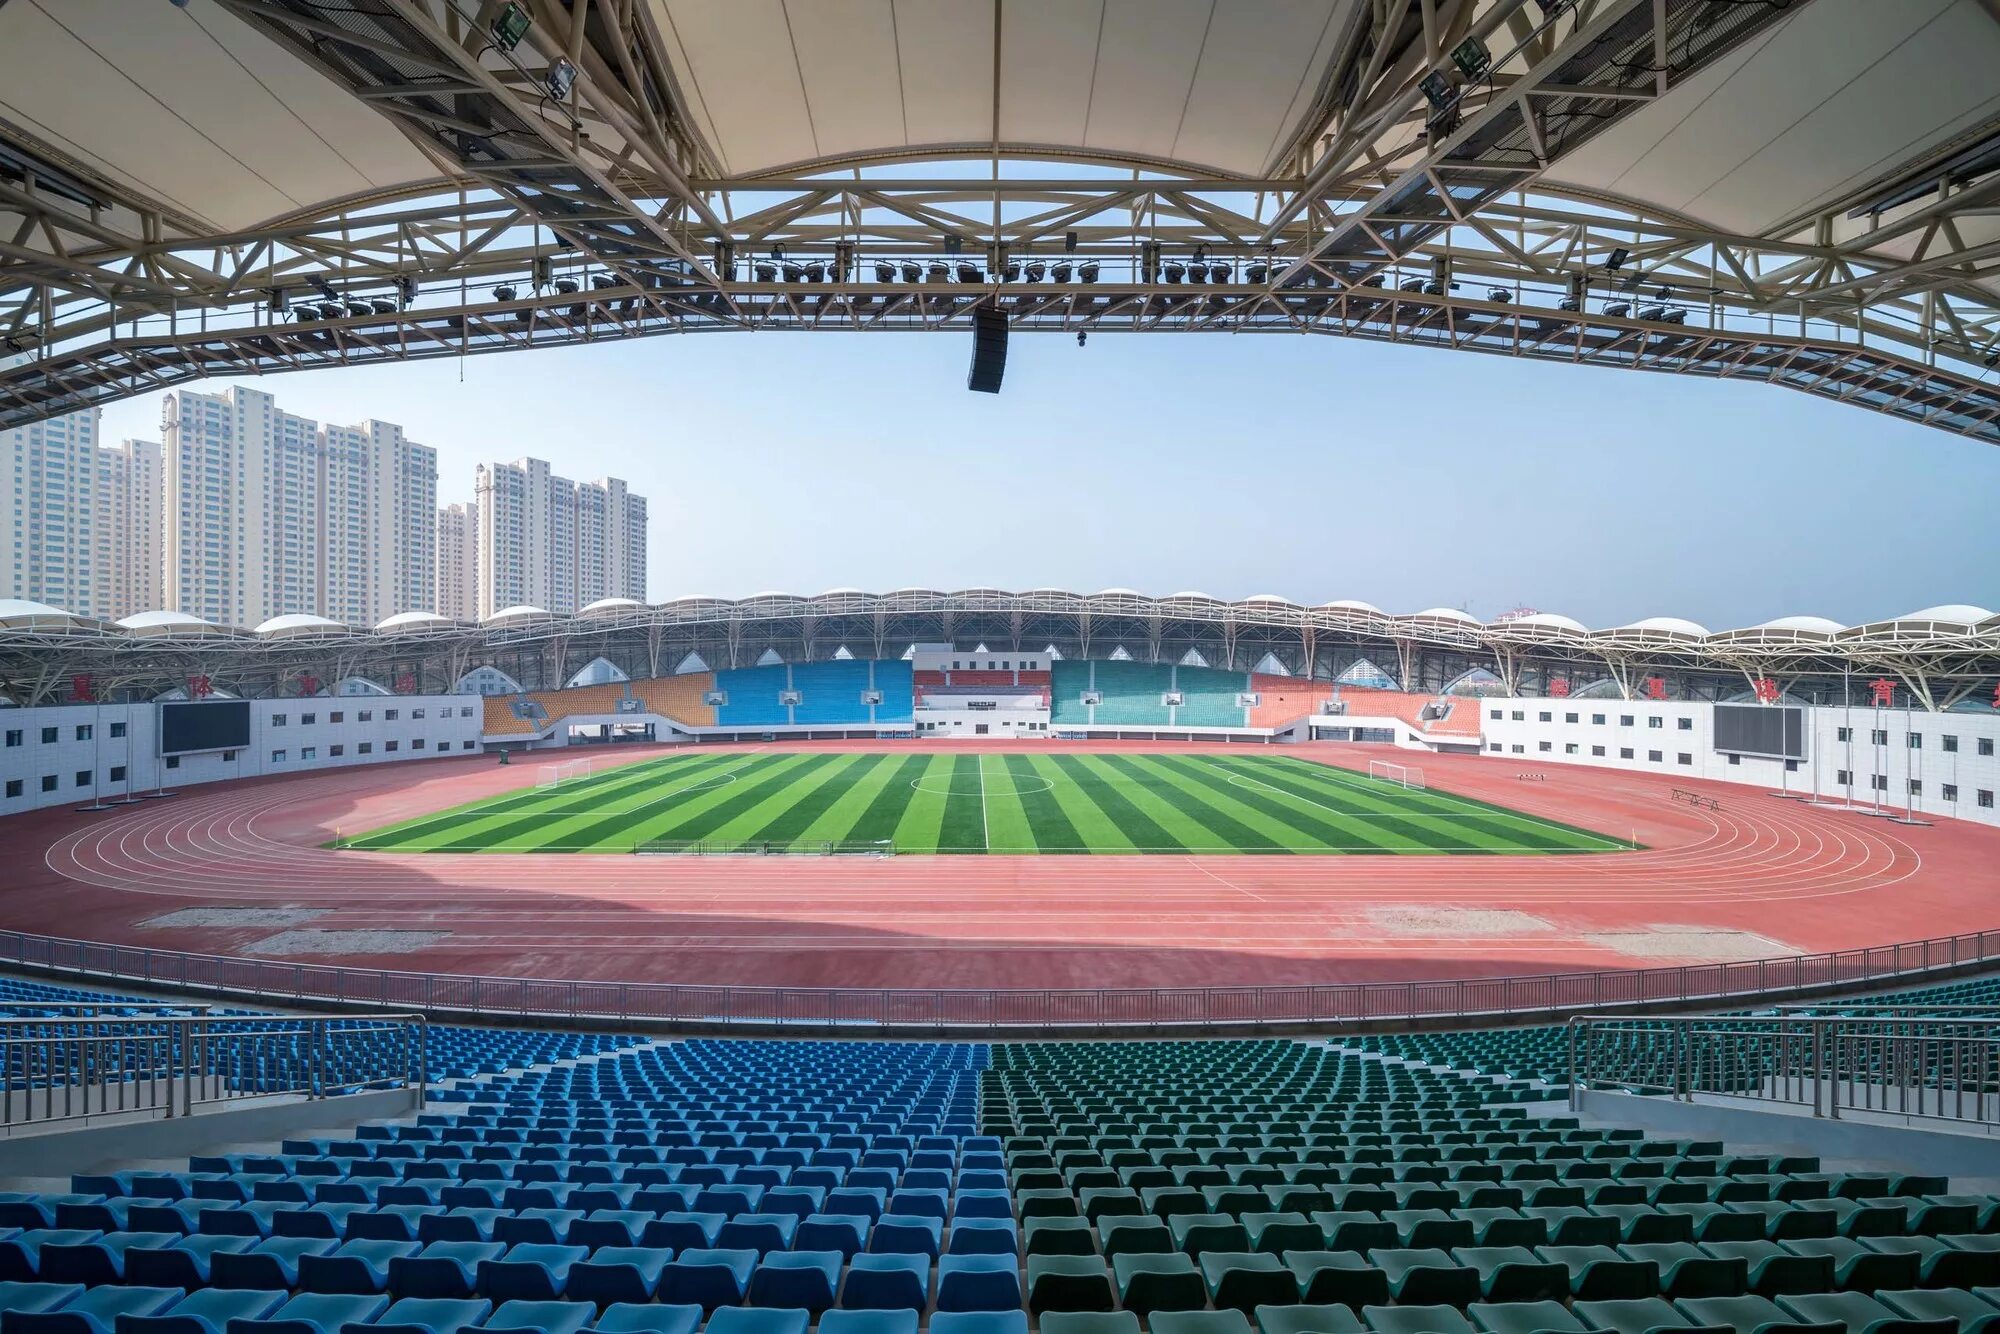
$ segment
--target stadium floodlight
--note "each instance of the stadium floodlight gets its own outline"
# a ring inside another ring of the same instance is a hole
[[[914,284],[921,280],[923,273],[921,266],[913,262],[903,262],[900,267],[902,280],[906,283]]]
[[[960,262],[956,268],[956,277],[961,284],[977,284],[983,281],[983,275],[978,265],[970,262]]]
[[[1511,302],[1511,292],[1506,289],[1497,287],[1489,289],[1489,298],[1493,303],[1505,304]]]
[[[1401,292],[1408,294],[1419,294],[1423,292],[1425,287],[1425,281],[1418,277],[1412,277],[1402,281],[1399,288]]]
[[[1231,276],[1228,264],[1218,262],[1210,264],[1210,282],[1219,284],[1229,282]]]
[[[1477,82],[1485,78],[1491,69],[1492,61],[1490,50],[1475,33],[1466,37],[1451,53],[1451,58],[1468,81]]]
[[[1382,289],[1386,284],[1386,276],[1378,272],[1367,276],[1362,279],[1359,285],[1365,288]]]
[[[825,280],[826,276],[825,266],[821,262],[813,261],[803,265],[805,280],[810,283],[819,283]]]
[[[1026,282],[1035,283],[1043,282],[1046,274],[1046,266],[1040,261],[1029,261],[1025,267]]]
[[[1088,284],[1097,282],[1099,275],[1099,264],[1095,261],[1086,261],[1079,267],[1079,277],[1082,282]]]
[[[1577,296],[1566,295],[1557,301],[1557,309],[1564,312],[1575,313],[1579,311],[1581,303]]]
[[[1021,266],[1019,262],[1009,262],[1004,268],[1004,282],[1016,282],[1020,280],[1021,274]]]
[[[950,280],[950,271],[949,266],[940,261],[931,263],[927,266],[926,275],[926,281],[931,284],[944,284]]]
[[[1606,272],[1618,272],[1630,258],[1631,254],[1630,249],[1623,247],[1619,247],[1612,250],[1605,263]]]
[[[579,289],[579,285],[575,279],[568,277],[555,280],[553,288],[556,293],[566,295],[575,294]]]
[[[612,274],[606,273],[592,274],[591,283],[593,289],[604,290],[620,285],[620,280]]]
[[[559,57],[545,70],[544,85],[552,101],[560,103],[568,100],[577,78],[577,69],[566,57]]]
[[[1684,324],[1687,318],[1688,312],[1685,308],[1671,308],[1664,317],[1665,322],[1676,324]]]
[[[1191,284],[1205,283],[1207,274],[1206,263],[1196,262],[1187,265],[1187,281]]]
[[[499,301],[513,301],[517,295],[517,289],[511,285],[502,284],[495,286],[492,290],[493,297]]]
[[[1177,284],[1181,282],[1184,272],[1182,266],[1178,263],[1167,263],[1160,269],[1160,276],[1167,284]]]
[[[1423,293],[1430,296],[1444,296],[1446,289],[1446,285],[1433,279],[1422,284]]]
[[[897,275],[897,270],[894,263],[885,261],[877,261],[874,265],[875,280],[879,283],[886,284],[895,283]]]
[[[796,284],[804,281],[804,267],[796,262],[785,262],[782,266],[783,277],[786,282]]]
[[[1605,304],[1602,313],[1607,316],[1615,318],[1622,318],[1628,315],[1631,309],[1630,302],[1616,301]]]
[[[1054,281],[1058,283],[1067,283],[1071,281],[1072,273],[1072,265],[1067,262],[1057,262],[1052,266],[1051,275]]]
[[[394,314],[398,308],[395,300],[388,298],[375,298],[368,303],[371,313],[378,316]]]
[[[321,316],[319,309],[312,305],[303,303],[294,307],[292,312],[296,320],[301,323],[309,322],[318,320]]]
[[[1269,274],[1269,267],[1265,262],[1253,262],[1246,268],[1245,275],[1246,281],[1252,284],[1262,284],[1267,281]]]
[[[494,46],[503,52],[512,52],[532,26],[532,20],[525,7],[516,0],[507,0],[493,17],[490,28]]]
[[[1666,306],[1654,304],[1642,307],[1638,312],[1638,318],[1643,320],[1656,321],[1662,320],[1666,314]]]
[[[350,301],[346,307],[346,313],[351,317],[365,317],[375,313],[370,302],[366,300],[356,299]]]
[[[759,260],[754,263],[754,273],[757,281],[765,283],[772,283],[778,280],[778,268],[776,264],[767,260]]]

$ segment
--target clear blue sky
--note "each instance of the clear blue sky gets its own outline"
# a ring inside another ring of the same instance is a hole
[[[1191,335],[1014,336],[1004,392],[978,396],[963,389],[969,334],[737,334],[678,337],[440,362],[307,372],[258,380],[286,409],[339,423],[381,417],[438,449],[440,502],[470,498],[475,463],[533,454],[572,478],[620,475],[651,502],[650,597],[913,586],[1074,587],[1367,599],[1393,612],[1460,604],[1483,618],[1523,603],[1602,626],[1656,614],[1685,615],[1719,630],[1793,612],[1860,622],[1946,601],[2000,605],[2000,449],[1771,387],[1528,362],[1319,337]],[[107,408],[104,438],[158,438],[158,394]]]

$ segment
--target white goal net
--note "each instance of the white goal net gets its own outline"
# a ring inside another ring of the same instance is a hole
[[[545,765],[539,769],[538,788],[553,789],[588,776],[591,772],[592,762],[586,759],[579,759],[556,765]]]
[[[1370,777],[1393,783],[1410,790],[1425,790],[1424,774],[1419,767],[1378,760],[1369,762],[1368,772]]]

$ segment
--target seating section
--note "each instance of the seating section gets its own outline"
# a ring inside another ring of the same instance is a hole
[[[514,705],[531,697],[526,695],[503,695],[482,697],[482,734],[489,736],[535,736],[541,731],[541,724],[516,712]]]
[[[880,692],[882,702],[874,708],[873,722],[910,724],[913,720],[914,701],[913,672],[910,662],[899,659],[879,659],[872,662],[874,688]]]
[[[784,664],[743,669],[722,670],[715,673],[715,688],[726,694],[726,702],[717,708],[717,725],[725,727],[787,726],[792,722],[790,708],[781,702],[781,692],[789,688],[789,670]]]
[[[1181,692],[1183,703],[1174,710],[1174,722],[1177,726],[1239,728],[1248,726],[1247,713],[1238,698],[1250,688],[1247,674],[1200,667],[1180,666],[1174,669],[1172,688]]]
[[[1481,733],[1480,700],[1475,697],[1444,696],[1344,685],[1273,675],[1254,674],[1250,688],[1260,695],[1260,704],[1251,711],[1251,726],[1285,729],[1305,718],[1321,714],[1325,703],[1336,698],[1345,704],[1344,714],[1353,717],[1392,717],[1425,735],[1463,737],[1475,742]],[[1446,711],[1442,717],[1426,718],[1426,711],[1441,704]]]
[[[717,710],[704,699],[715,687],[714,673],[694,672],[671,676],[634,680],[630,690],[646,710],[689,726],[707,727],[716,725]]]
[[[863,696],[871,687],[871,663],[861,660],[833,661],[795,664],[791,666],[791,688],[800,692],[800,703],[792,710],[795,724],[844,724],[870,721],[870,709]]]
[[[1252,676],[1250,689],[1259,695],[1259,704],[1250,712],[1250,726],[1257,728],[1284,729],[1321,712],[1322,704],[1332,697],[1333,686],[1330,682],[1259,673]]]

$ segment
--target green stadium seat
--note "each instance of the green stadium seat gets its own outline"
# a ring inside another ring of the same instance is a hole
[[[1613,1334],[1662,1334],[1667,1331],[1682,1334],[1690,1330],[1701,1330],[1705,1334],[1735,1334],[1729,1325],[1703,1325],[1682,1310],[1659,1297],[1575,1302],[1571,1309],[1588,1330],[1609,1331]]]
[[[1462,1264],[1470,1267],[1478,1274],[1481,1296],[1490,1303],[1562,1301],[1569,1295],[1569,1273],[1565,1265],[1543,1259],[1528,1249],[1516,1246],[1476,1247],[1457,1247],[1451,1254]]]
[[[1372,1251],[1369,1258],[1387,1277],[1394,1300],[1399,1305],[1438,1305],[1462,1307],[1481,1298],[1480,1278],[1476,1270],[1454,1259],[1443,1250],[1432,1248],[1399,1248]]]
[[[1872,1249],[1860,1242],[1844,1238],[1826,1237],[1790,1240],[1781,1244],[1796,1254],[1823,1257],[1833,1265],[1834,1284],[1838,1289],[1870,1293],[1884,1288],[1897,1289],[1919,1286],[1921,1259],[1915,1251],[1887,1253]]]
[[[1946,1319],[1955,1320],[1959,1334],[1996,1334],[2000,1329],[2000,1306],[1981,1297],[1975,1292],[1951,1290],[1910,1289],[1880,1291],[1873,1295],[1885,1305],[1909,1318],[1928,1321]]]
[[[1352,1308],[1346,1305],[1269,1305],[1258,1307],[1253,1314],[1259,1334],[1362,1334],[1364,1327]]]
[[[1457,1308],[1446,1305],[1418,1306],[1368,1306],[1361,1311],[1363,1322],[1375,1334],[1475,1334],[1474,1328]]]
[[[1948,1316],[1920,1319],[1893,1309],[1872,1296],[1859,1293],[1842,1293],[1792,1295],[1777,1299],[1777,1306],[1805,1323],[1843,1327],[1850,1334],[1958,1334],[1958,1319]]]
[[[1573,1334],[1586,1328],[1559,1300],[1533,1300],[1501,1303],[1477,1303],[1467,1308],[1467,1314],[1472,1324],[1484,1334]]]
[[[1122,1306],[1143,1316],[1155,1311],[1204,1309],[1208,1303],[1205,1283],[1193,1260],[1184,1254],[1121,1254],[1112,1263]]]
[[[1199,1257],[1199,1265],[1214,1306],[1248,1313],[1263,1305],[1277,1305],[1300,1300],[1301,1288],[1298,1278],[1277,1256],[1263,1252],[1237,1252],[1209,1251]]]
[[[1626,1300],[1660,1295],[1658,1268],[1650,1262],[1633,1260],[1606,1246],[1552,1246],[1541,1248],[1536,1252],[1541,1259],[1564,1266],[1568,1272],[1570,1291],[1575,1298],[1586,1301]]]
[[[1252,1334],[1251,1325],[1243,1312],[1231,1309],[1208,1311],[1164,1311],[1154,1314],[1147,1323],[1152,1334]]]
[[[1111,1311],[1116,1304],[1112,1271],[1103,1259],[1093,1253],[1086,1255],[1030,1255],[1026,1267],[1028,1309],[1037,1314],[1048,1311]]]
[[[1698,1249],[1720,1259],[1741,1261],[1746,1267],[1747,1293],[1774,1298],[1785,1294],[1832,1290],[1836,1283],[1833,1258],[1823,1255],[1803,1255],[1781,1243],[1767,1241],[1705,1242]]]
[[[1754,1296],[1685,1299],[1674,1303],[1696,1324],[1733,1328],[1739,1334],[1848,1334],[1845,1326],[1838,1320],[1829,1322],[1802,1319],[1766,1298]]]

